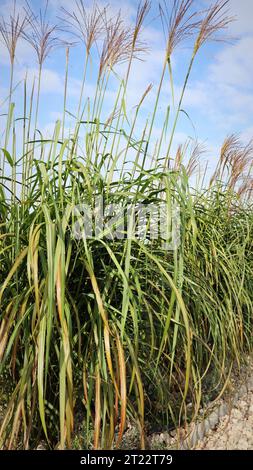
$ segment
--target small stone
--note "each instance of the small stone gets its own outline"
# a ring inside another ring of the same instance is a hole
[[[242,414],[241,411],[235,408],[232,412],[233,419],[238,419],[238,420],[242,418]]]
[[[238,405],[238,406],[240,409],[244,409],[248,407],[248,405],[246,401],[241,400]]]
[[[208,425],[209,429],[214,429],[218,423],[219,419],[216,413],[215,412],[211,414],[208,419]]]
[[[47,450],[47,445],[45,441],[41,441],[38,445],[36,449],[37,450]]]

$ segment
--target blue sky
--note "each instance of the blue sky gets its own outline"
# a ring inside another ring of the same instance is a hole
[[[252,19],[253,7],[253,0],[230,0],[230,13],[238,18],[230,27],[229,34],[238,38],[232,43],[207,44],[201,51],[197,58],[185,97],[183,107],[190,117],[195,129],[182,113],[174,142],[174,150],[189,137],[193,138],[197,137],[200,142],[204,142],[211,167],[217,155],[217,151],[225,137],[231,133],[239,133],[245,142],[253,137],[253,23]],[[138,125],[141,129],[150,115],[163,63],[165,42],[162,28],[158,15],[158,2],[153,0],[151,10],[143,31],[143,36],[151,48],[143,62],[136,61],[131,75],[127,97],[129,116],[148,85],[153,83],[153,89],[145,101]],[[59,49],[51,54],[44,65],[39,126],[43,133],[50,135],[56,119],[61,117],[63,102],[65,55],[64,49]],[[83,45],[80,45],[70,50],[70,62],[68,96],[67,108],[75,113],[80,92],[84,55]],[[34,76],[37,76],[37,67],[33,50],[23,41],[19,42],[15,67],[15,84],[23,79],[27,71],[31,83]],[[173,67],[176,96],[178,96],[191,51],[189,46],[186,44],[177,49],[173,57]],[[138,2],[134,0],[127,0],[120,2],[113,0],[104,1],[98,0],[99,6],[109,4],[113,15],[120,5],[125,22],[130,25],[134,22]],[[7,51],[0,41],[0,104],[8,94],[9,61]],[[171,102],[169,81],[167,80],[163,90],[154,136],[159,134],[162,121],[166,108]],[[52,22],[56,20],[61,5],[70,10],[74,9],[74,0],[49,0],[49,17]],[[109,113],[115,94],[117,83],[112,81],[106,99],[105,111]],[[0,0],[0,11],[3,16],[9,13],[12,2],[8,0]],[[17,103],[16,117],[22,101],[22,84],[16,88],[15,99]],[[91,78],[85,90],[85,96],[92,96],[94,89],[94,79]],[[200,9],[213,3],[209,0],[196,0],[196,6]],[[31,5],[37,10],[45,4],[43,0],[32,0]],[[117,66],[117,74],[124,76],[125,66]],[[18,7],[22,8],[23,0],[17,0]],[[86,0],[87,7],[91,5],[91,0]],[[3,126],[3,119],[0,119],[0,125]]]

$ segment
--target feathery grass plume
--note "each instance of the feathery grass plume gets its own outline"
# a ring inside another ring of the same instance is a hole
[[[40,7],[39,16],[34,12],[28,0],[26,2],[27,6],[25,10],[28,17],[29,29],[24,32],[23,36],[35,51],[39,67],[42,67],[46,59],[53,50],[63,44],[62,40],[59,37],[59,33],[60,27],[56,24],[50,24],[47,18],[49,1],[47,0],[43,11]]]
[[[179,171],[182,164],[184,164],[185,157],[187,154],[188,148],[190,153],[187,164],[186,163],[185,170],[188,178],[190,178],[200,166],[200,158],[205,151],[203,145],[198,142],[195,142],[189,150],[190,142],[188,139],[183,147],[182,143],[178,147],[176,154],[173,171]]]
[[[148,50],[147,46],[139,37],[143,27],[144,22],[150,11],[151,7],[151,1],[147,0],[142,1],[138,5],[135,23],[132,34],[132,48],[133,52],[144,52]]]
[[[116,63],[121,61],[125,61],[128,56],[129,52],[129,32],[123,28],[123,21],[119,12],[116,18],[112,20],[112,19],[105,18],[106,24],[105,37],[102,48],[100,56],[99,77],[100,78],[107,67],[112,68]]]
[[[61,7],[62,16],[60,18],[63,22],[67,31],[68,31],[83,43],[85,47],[85,54],[84,67],[78,107],[77,112],[77,127],[79,122],[86,78],[87,69],[92,47],[98,40],[102,38],[105,31],[105,22],[103,19],[107,6],[101,12],[95,1],[89,11],[86,7],[83,0],[79,1],[75,0],[75,10],[71,11],[64,7]]]
[[[148,10],[148,4],[146,4],[140,9],[141,15],[137,16],[138,24],[132,29],[124,25],[120,10],[115,18],[108,18],[105,14],[106,34],[100,57],[99,77],[101,77],[106,68],[112,69],[117,64],[127,62],[131,57],[134,58],[140,59],[140,54],[146,51],[145,45],[139,41],[139,35],[142,23]]]
[[[105,35],[101,49],[99,52],[100,59],[99,64],[96,90],[93,107],[92,120],[98,122],[100,117],[106,90],[108,85],[110,75],[113,68],[117,64],[126,62],[131,57],[132,49],[132,39],[130,31],[125,27],[120,10],[115,17],[109,17],[106,10],[103,18],[105,29]],[[116,112],[122,87],[121,83],[116,100],[114,104],[113,113]],[[113,141],[115,141],[116,135],[115,132]],[[94,142],[91,147],[94,148]]]
[[[9,128],[8,123],[11,117],[11,102],[13,90],[14,66],[17,45],[19,41],[24,33],[28,24],[28,19],[29,19],[27,14],[20,15],[17,11],[16,6],[16,0],[13,0],[13,7],[8,19],[5,19],[1,14],[0,21],[0,36],[8,51],[9,56],[11,65],[8,105],[7,123],[5,135],[5,149],[7,149],[9,137],[8,127]],[[1,160],[3,155],[0,155],[0,166],[4,172],[5,163],[5,159],[3,156],[3,163]]]
[[[246,203],[252,200],[253,188],[253,180],[252,176],[250,176],[248,177],[243,179],[242,183],[238,189],[237,193],[242,201],[242,202],[246,202]]]
[[[201,144],[198,142],[196,142],[192,149],[190,157],[186,167],[186,172],[188,177],[193,176],[197,169],[199,168],[200,164],[200,159],[205,152],[206,150],[203,144]]]
[[[149,13],[151,8],[151,1],[149,0],[143,0],[145,1],[140,1],[140,3],[138,4],[136,16],[134,32],[134,41],[132,42],[135,42],[137,38],[145,20],[145,19]]]
[[[243,145],[240,141],[238,135],[232,134],[226,138],[221,148],[219,161],[213,175],[210,180],[210,187],[216,182],[225,182],[229,190],[237,191],[238,185],[242,180],[241,188],[247,187],[252,167],[253,145],[253,140],[249,141],[247,145]]]
[[[61,18],[66,27],[67,30],[81,41],[85,46],[87,55],[90,55],[90,52],[93,45],[99,39],[101,39],[105,29],[104,23],[102,19],[105,9],[101,11],[100,10],[95,2],[94,2],[90,11],[87,11],[83,0],[75,1],[76,11],[70,11],[64,7],[60,7],[63,14]]]
[[[232,158],[233,157],[231,157],[235,150],[237,151],[240,145],[239,138],[234,134],[232,134],[227,137],[224,141],[221,148],[220,153],[219,159],[214,172],[211,178],[210,179],[210,187],[216,182],[223,179],[229,159],[231,162]]]
[[[38,15],[34,12],[28,0],[26,0],[26,5],[25,9],[28,19],[29,29],[23,32],[23,37],[34,50],[35,51],[39,68],[38,75],[37,95],[34,125],[34,141],[37,127],[40,99],[41,83],[42,69],[45,61],[51,52],[57,48],[64,45],[64,43],[59,36],[59,27],[57,23],[52,24],[49,22],[47,17],[48,13],[48,8],[49,2],[47,0],[44,9],[40,9]],[[31,160],[28,165],[31,167]],[[31,169],[30,167],[29,172],[30,174]],[[34,144],[32,148],[34,149]]]
[[[169,71],[171,91],[172,91],[172,99],[174,104],[174,94],[173,75],[171,67],[171,56],[176,47],[183,41],[194,33],[199,24],[196,18],[196,12],[190,12],[193,4],[193,0],[173,0],[169,8],[168,3],[164,0],[164,2],[159,4],[160,17],[163,24],[163,27],[166,38],[166,47],[164,63],[156,98],[151,120],[144,157],[142,163],[142,168],[144,168],[148,151],[149,143],[151,139],[152,132],[157,112],[158,105],[166,71],[168,66]],[[172,143],[174,133],[172,130],[171,141],[168,149],[168,153]],[[168,154],[164,164],[166,168],[168,165]]]
[[[180,168],[183,158],[182,144],[181,143],[178,147],[175,160],[174,165],[174,171],[178,171]]]
[[[229,189],[235,190],[237,184],[241,180],[243,180],[246,175],[247,170],[249,170],[249,167],[252,162],[253,152],[253,139],[246,145],[242,145],[237,148],[231,156],[232,158],[228,162],[231,167],[231,173],[229,183]]]
[[[16,10],[16,0],[13,0],[13,10],[9,17],[8,22],[1,14],[0,23],[0,35],[2,38],[5,45],[8,50],[9,55],[11,64],[13,64],[15,59],[16,50],[17,44],[19,40],[22,36],[25,30],[28,23],[28,17],[25,13],[22,17]]]
[[[197,13],[196,11],[192,12],[191,11],[194,1],[192,0],[173,0],[173,5],[168,8],[168,2],[164,0],[163,4],[159,4],[160,15],[162,20],[167,43],[167,58],[169,59],[177,46],[184,41],[188,39],[195,33],[197,28],[200,24],[199,20],[196,19]]]
[[[209,7],[205,12],[205,16],[201,22],[199,31],[198,36],[194,48],[194,52],[197,53],[201,46],[208,41],[225,41],[229,39],[227,38],[218,36],[217,33],[221,33],[222,31],[227,30],[228,26],[235,20],[235,16],[228,16],[228,9],[224,8],[229,4],[230,0],[217,0],[216,3]]]
[[[138,104],[138,105],[134,106],[137,108],[140,108],[148,94],[150,93],[153,88],[153,83],[150,83],[147,87],[143,94],[142,95],[142,96]]]
[[[123,92],[121,98],[121,106],[120,108],[122,112],[118,119],[116,126],[116,131],[123,128],[125,119],[126,119],[126,114],[123,110],[125,106],[125,101],[129,77],[133,61],[133,59],[137,59],[141,60],[141,55],[147,53],[149,49],[148,48],[146,43],[141,37],[144,22],[150,11],[151,7],[151,2],[147,0],[139,2],[138,6],[134,25],[132,28],[132,41],[131,48],[129,56],[127,69],[126,74],[124,80]],[[118,153],[120,145],[122,135],[119,131],[118,136],[118,140],[116,146],[116,153]],[[120,177],[122,176],[124,170],[125,164],[125,159],[127,154],[128,148],[127,144],[125,155],[122,163],[122,167]],[[114,138],[112,143],[111,152],[113,151],[114,145],[116,139]]]
[[[121,112],[121,111],[118,107],[118,109],[113,110],[108,117],[105,122],[105,128],[106,128],[111,125],[114,120],[118,118]]]
[[[218,180],[228,179],[230,173],[231,167],[235,158],[235,154],[236,156],[240,150],[241,146],[238,135],[232,134],[225,139],[223,144],[221,148],[219,160],[217,166],[213,175],[210,180],[210,185],[211,185]]]
[[[141,60],[141,55],[148,50],[146,43],[140,37],[142,30],[143,23],[150,10],[150,2],[146,0],[138,4],[137,12],[135,22],[133,27],[125,26],[120,10],[116,17],[108,17],[107,11],[103,17],[105,24],[106,35],[104,40],[100,57],[100,63],[97,86],[99,85],[100,91],[97,107],[93,109],[93,118],[99,118],[110,74],[114,67],[118,64],[128,62],[125,78],[122,81],[119,88],[112,113],[114,115],[117,109],[119,110],[118,116],[113,135],[110,152],[118,153],[119,148],[122,136],[121,130],[124,126],[124,120],[126,119],[125,104],[125,99],[128,81],[133,60],[137,59]],[[97,91],[95,97],[95,104],[97,101]],[[106,140],[104,146],[104,153],[106,148]],[[100,148],[101,142],[96,147]],[[124,160],[121,167],[124,168]],[[107,132],[111,133],[110,127]]]
[[[218,0],[215,4],[209,7],[205,12],[204,18],[194,23],[192,29],[187,28],[185,33],[187,36],[197,29],[198,31],[196,40],[194,46],[192,55],[184,82],[178,105],[169,143],[165,160],[164,167],[168,167],[169,156],[177,125],[186,89],[196,56],[200,48],[208,41],[217,40],[217,33],[219,33],[228,27],[228,26],[234,19],[233,17],[229,17],[225,8],[229,1],[229,0],[224,1]],[[173,31],[172,38],[175,37],[174,42],[172,39],[172,44],[178,43],[178,35]],[[191,5],[185,0],[186,5],[190,8]],[[180,18],[180,8],[178,8],[178,15]],[[183,39],[184,35],[182,30],[181,35]],[[185,12],[185,7],[181,9]],[[173,24],[178,24],[175,20]],[[193,12],[193,16],[195,19],[195,15]]]

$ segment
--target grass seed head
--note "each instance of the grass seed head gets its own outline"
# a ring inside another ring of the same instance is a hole
[[[0,35],[8,51],[11,63],[14,63],[17,44],[19,40],[22,36],[25,31],[28,24],[29,16],[26,14],[21,15],[17,12],[16,7],[16,0],[14,0],[12,13],[9,15],[9,19],[7,20],[1,15],[0,22]]]
[[[133,59],[140,59],[143,53],[147,52],[147,45],[141,40],[140,35],[143,23],[150,9],[150,2],[146,1],[142,4],[140,2],[136,17],[135,25],[131,28],[124,24],[120,10],[117,15],[118,16],[108,18],[106,13],[104,17],[105,21],[105,30],[106,32],[100,56],[100,61],[99,76],[100,78],[106,68],[112,69],[117,64],[126,62]]]
[[[136,19],[135,25],[133,33],[133,46],[134,48],[137,41],[143,26],[145,19],[149,13],[151,7],[151,3],[149,0],[145,0],[145,1],[139,3],[137,10]]]
[[[88,56],[94,43],[104,35],[105,29],[105,23],[103,19],[104,14],[105,16],[106,6],[101,12],[96,3],[94,3],[90,11],[85,7],[83,0],[75,2],[76,10],[70,11],[62,6],[61,9],[63,15],[62,19],[68,30],[82,42],[84,43]]]
[[[196,142],[192,149],[190,157],[186,168],[186,172],[188,176],[189,177],[193,175],[200,166],[200,159],[205,152],[206,150],[203,144],[201,144],[198,142]]]
[[[229,16],[227,6],[229,4],[229,0],[217,0],[210,8],[206,10],[203,20],[201,21],[198,36],[195,45],[194,49],[195,53],[208,41],[225,41],[229,39],[218,35],[218,33],[224,32],[228,27],[235,19],[235,17]]]
[[[162,19],[164,31],[166,35],[167,39],[167,55],[170,59],[171,54],[179,44],[193,35],[199,25],[199,20],[197,20],[197,12],[192,12],[193,0],[173,0],[171,9],[168,6],[166,0],[164,0],[162,4],[159,4],[160,14]]]
[[[64,41],[61,40],[59,36],[59,28],[57,24],[51,25],[47,19],[48,7],[48,0],[47,1],[44,10],[40,9],[39,15],[37,16],[32,9],[32,7],[27,0],[27,6],[25,9],[28,19],[29,29],[23,33],[23,36],[26,40],[36,52],[38,62],[41,68],[48,55],[52,52],[52,50],[64,44]]]

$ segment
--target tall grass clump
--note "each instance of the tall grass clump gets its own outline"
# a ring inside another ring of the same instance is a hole
[[[193,174],[198,171],[202,149],[196,146],[189,156],[189,146],[180,147],[173,159],[172,147],[186,89],[197,54],[207,41],[220,39],[232,20],[227,11],[227,1],[217,2],[205,11],[197,13],[194,0],[177,0],[161,3],[160,14],[167,40],[163,69],[153,108],[143,130],[139,128],[143,102],[154,89],[151,84],[143,93],[131,119],[127,107],[127,89],[135,60],[142,59],[148,46],[142,39],[143,26],[150,9],[150,1],[140,3],[132,29],[125,25],[121,14],[111,17],[108,8],[101,10],[97,4],[90,10],[79,0],[74,11],[61,8],[58,24],[52,25],[47,18],[47,8],[37,16],[28,3],[21,19],[14,8],[11,18],[0,21],[0,33],[10,53],[10,88],[4,137],[1,146],[0,197],[0,383],[8,382],[9,395],[0,424],[0,448],[34,448],[40,439],[45,439],[51,448],[71,448],[77,423],[83,422],[82,431],[87,442],[91,434],[94,448],[109,448],[120,445],[128,422],[135,423],[139,431],[140,447],[145,447],[146,430],[183,425],[193,419],[207,398],[213,399],[222,394],[228,384],[233,364],[241,365],[246,353],[252,350],[252,266],[253,215],[251,202],[253,142],[244,147],[237,136],[229,136],[222,147],[218,165],[209,183],[191,185]],[[45,138],[37,128],[40,114],[40,90],[43,65],[49,53],[66,44],[66,64],[62,119],[57,121],[51,139]],[[17,42],[22,39],[37,53],[38,79],[30,89],[26,77],[23,82],[24,105],[21,119],[13,100],[13,79]],[[156,215],[148,212],[145,236],[131,236],[138,221],[133,208],[141,203],[143,207],[163,207],[166,214],[166,232],[171,230],[175,206],[180,223],[179,244],[159,232],[153,239],[150,235]],[[73,42],[83,43],[83,75],[78,106],[67,129],[69,64]],[[178,102],[174,96],[172,56],[176,47],[185,40],[192,42],[192,55]],[[153,135],[163,86],[170,86],[175,115],[169,107],[157,143]],[[118,79],[118,89],[109,115],[105,116],[105,101],[110,81]],[[86,86],[90,72],[96,75],[95,96],[87,97]],[[98,229],[102,205],[110,207],[104,227]],[[82,216],[90,212],[89,223],[82,227]],[[17,129],[22,126],[22,143],[17,137]],[[119,63],[125,75],[119,79]],[[120,218],[115,215],[115,207],[120,207]],[[66,33],[74,35],[74,39],[66,39]],[[117,228],[120,236],[112,236]]]

